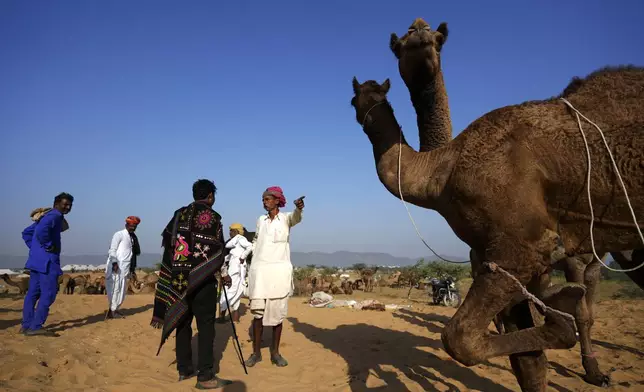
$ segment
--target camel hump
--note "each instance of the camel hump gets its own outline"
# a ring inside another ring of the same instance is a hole
[[[596,94],[597,90],[605,91],[610,90],[614,91],[618,89],[622,91],[632,90],[637,94],[641,94],[641,90],[633,89],[633,85],[641,85],[644,89],[644,67],[640,67],[632,65],[624,65],[620,66],[610,66],[599,69],[591,73],[583,78],[575,76],[564,90],[561,97],[567,98],[577,95],[589,95]]]

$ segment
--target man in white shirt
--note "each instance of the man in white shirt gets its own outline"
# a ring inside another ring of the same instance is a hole
[[[135,232],[141,220],[135,216],[129,216],[126,220],[125,228],[117,232],[113,235],[105,270],[106,278],[105,284],[109,307],[106,318],[117,318],[124,317],[118,310],[122,304],[127,291],[127,285],[129,276],[134,274],[136,266],[136,259],[140,252],[140,246]]]
[[[251,367],[262,360],[261,351],[261,341],[264,326],[273,326],[273,339],[271,349],[271,362],[279,367],[283,367],[288,365],[287,361],[280,355],[279,348],[282,330],[282,322],[286,318],[288,307],[288,300],[293,292],[292,272],[293,268],[291,262],[289,240],[290,229],[301,221],[304,206],[303,197],[294,201],[296,208],[293,212],[283,213],[279,209],[285,206],[286,200],[281,187],[269,187],[263,194],[262,198],[264,208],[268,213],[258,218],[256,232],[253,242],[253,258],[248,275],[249,279],[249,295],[251,312],[254,316],[253,325],[253,353],[246,362],[247,366]]]

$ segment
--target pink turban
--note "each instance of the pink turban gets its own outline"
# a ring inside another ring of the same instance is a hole
[[[279,204],[277,205],[281,208],[286,206],[286,200],[282,190],[281,187],[277,186],[273,186],[266,189],[262,196],[263,197],[267,195],[271,195],[279,200]]]
[[[129,225],[136,225],[140,224],[141,221],[139,217],[135,216],[128,216],[126,219],[126,223]]]

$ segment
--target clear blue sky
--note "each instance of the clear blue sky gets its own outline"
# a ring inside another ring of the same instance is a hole
[[[492,108],[559,94],[573,76],[582,76],[603,65],[629,63],[644,65],[644,31],[641,27],[643,1],[487,1],[483,2],[389,1],[252,1],[31,1],[6,0],[0,1],[0,181],[2,185],[0,254],[26,254],[20,235],[32,208],[50,205],[54,195],[64,190],[75,196],[74,210],[67,216],[72,229],[63,236],[64,254],[106,254],[112,233],[121,228],[127,214],[142,217],[139,234],[144,252],[160,252],[160,232],[175,209],[191,201],[191,183],[202,176],[213,179],[219,188],[216,207],[227,225],[238,220],[252,230],[257,216],[263,212],[259,196],[267,186],[282,185],[290,204],[298,196],[307,195],[304,221],[291,235],[294,251],[382,251],[403,256],[428,255],[418,239],[399,200],[390,195],[377,180],[370,143],[356,122],[351,102],[351,78],[393,81],[390,100],[412,146],[418,145],[415,115],[388,44],[391,31],[402,35],[415,17],[424,17],[433,27],[447,21],[451,32],[443,51],[443,65],[455,134]],[[442,254],[465,255],[468,249],[437,213],[413,207],[412,212],[425,238]]]

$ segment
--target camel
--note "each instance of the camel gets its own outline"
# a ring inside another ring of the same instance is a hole
[[[0,278],[5,281],[6,285],[12,286],[18,288],[20,296],[26,294],[29,286],[29,277],[26,277],[20,278],[15,281],[13,281],[9,275],[5,273],[5,274],[1,275]]]
[[[348,280],[343,280],[341,283],[340,287],[344,294],[351,295],[353,294],[353,282],[352,282]]]
[[[538,284],[554,263],[568,257],[592,252],[588,234],[590,218],[586,189],[587,164],[584,144],[575,114],[560,98],[565,98],[602,127],[613,150],[619,152],[617,160],[636,215],[644,213],[644,179],[639,175],[644,147],[644,69],[632,66],[598,69],[583,79],[574,79],[559,97],[504,107],[483,115],[452,140],[435,136],[428,151],[417,152],[408,145],[386,96],[391,84],[388,79],[382,84],[369,80],[361,84],[354,78],[352,104],[356,111],[356,119],[372,143],[378,177],[389,192],[421,207],[435,210],[443,216],[458,237],[480,255],[482,264],[463,303],[442,333],[442,340],[448,355],[466,366],[473,366],[493,357],[508,355],[522,391],[546,391],[547,360],[543,350],[572,348],[576,343],[574,311],[586,292],[583,285],[572,283],[553,286],[543,294],[545,323],[535,328],[524,288]],[[586,124],[586,135],[594,169],[591,173],[591,193],[596,212],[594,245],[598,253],[629,251],[643,247],[611,165],[599,135]],[[389,45],[399,61],[402,78],[422,72],[433,76],[440,67],[440,52],[447,36],[447,25],[434,32],[417,21],[400,40],[393,34]],[[507,307],[512,310],[503,314],[505,335],[489,335],[487,325]],[[447,134],[444,129],[432,129],[432,135]],[[636,257],[644,254],[633,252],[632,263],[639,264]]]
[[[59,289],[59,291],[61,287],[63,292],[65,294],[73,294],[75,281],[74,280],[69,274],[63,274],[58,279]]]
[[[84,275],[79,275],[72,278],[73,284],[72,289],[72,293],[76,292],[77,287],[78,289],[78,293],[81,294],[85,294],[86,292],[87,287],[91,286],[91,282],[90,281],[91,277],[88,273]],[[69,285],[72,285],[71,281]]]
[[[156,285],[159,277],[155,274],[144,275],[143,279],[136,279],[136,276],[128,280],[128,294],[137,294],[154,293],[156,289]]]
[[[98,294],[105,294],[106,286],[105,288],[105,283],[106,279],[105,276],[101,276],[101,277],[96,278],[94,282],[94,286],[97,287],[98,291]]]
[[[360,271],[360,280],[364,283],[364,287],[363,291],[366,292],[372,292],[373,290],[374,284],[374,280],[373,275],[377,272],[379,267],[375,267],[375,269],[366,268]]]

